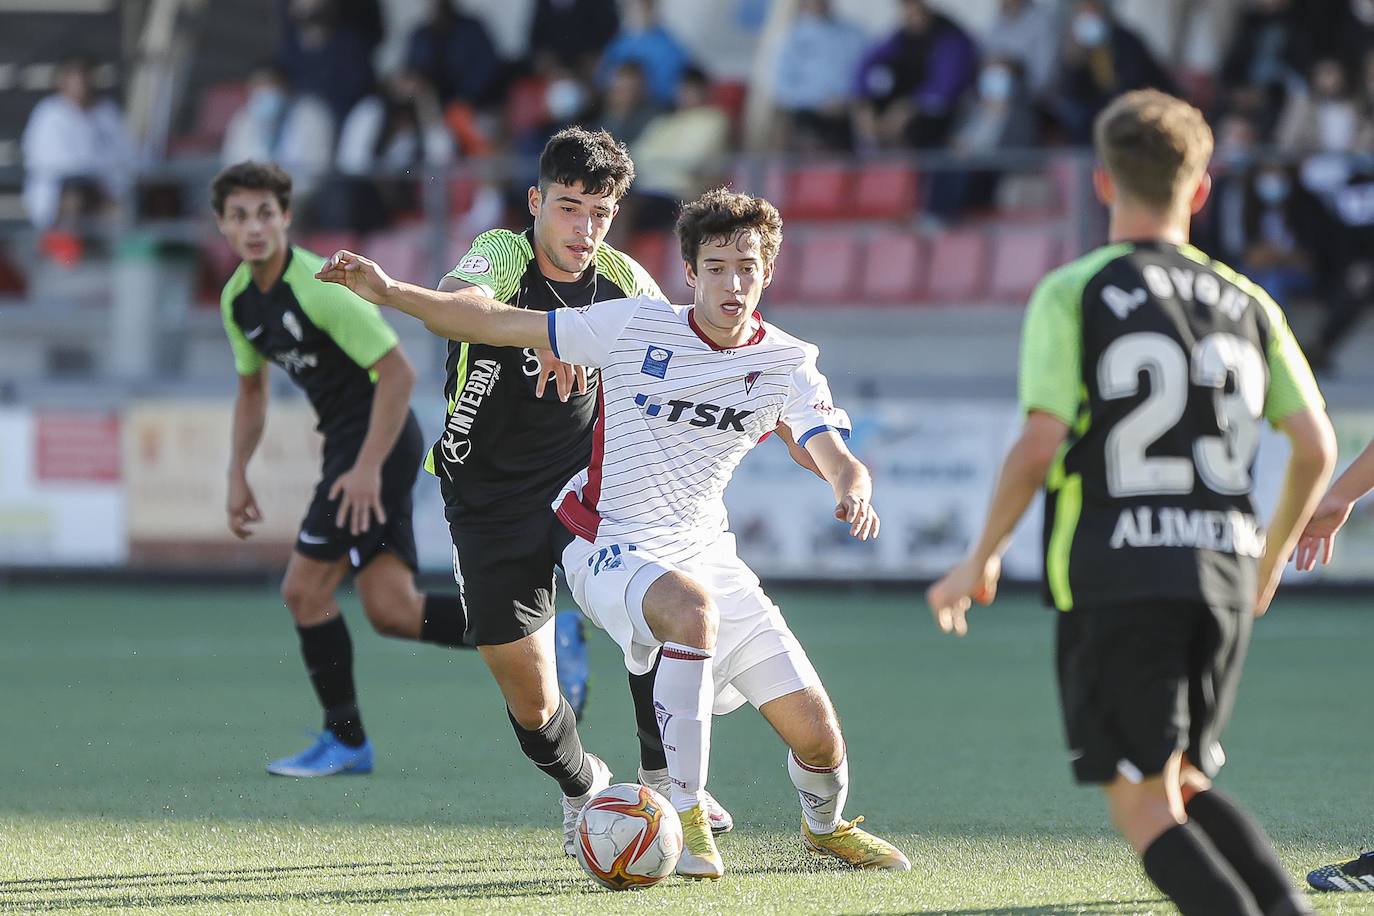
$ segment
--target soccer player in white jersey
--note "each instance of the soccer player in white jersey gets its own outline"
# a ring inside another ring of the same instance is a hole
[[[869,472],[845,447],[849,418],[832,405],[828,385],[816,366],[817,348],[765,323],[756,310],[781,243],[781,217],[768,201],[718,188],[684,207],[677,231],[694,302],[684,307],[641,296],[545,313],[516,309],[469,289],[445,294],[392,280],[371,260],[339,251],[317,276],[346,285],[365,299],[417,316],[435,334],[454,340],[552,350],[561,360],[601,368],[600,406],[590,466],[567,485],[555,508],[575,538],[563,553],[563,568],[578,603],[622,648],[628,670],[643,673],[661,656],[654,694],[672,781],[672,802],[681,815],[686,847],[677,870],[686,877],[719,878],[725,870],[701,806],[709,762],[711,717],[752,702],[789,746],[787,767],[802,804],[801,836],[807,848],[859,868],[910,869],[902,851],[841,817],[848,786],[846,752],[836,713],[804,651],[735,549],[722,497],[733,470],[746,453],[776,429],[797,457],[833,486],[837,516],[862,541],[879,534]]]

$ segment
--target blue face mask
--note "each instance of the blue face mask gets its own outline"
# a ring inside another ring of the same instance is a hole
[[[1072,27],[1074,38],[1081,45],[1088,48],[1094,48],[1102,44],[1108,36],[1108,26],[1103,18],[1093,13],[1084,13],[1075,18]]]
[[[1006,67],[986,67],[980,74],[978,80],[978,92],[981,97],[988,100],[1001,101],[1008,99],[1012,95],[1014,88],[1014,77]]]
[[[253,91],[248,101],[248,110],[255,119],[266,121],[276,120],[282,113],[286,105],[286,95],[276,88],[261,88]]]
[[[1266,204],[1275,205],[1283,202],[1289,196],[1290,186],[1287,177],[1279,173],[1270,172],[1259,175],[1255,180],[1255,192],[1259,199]]]

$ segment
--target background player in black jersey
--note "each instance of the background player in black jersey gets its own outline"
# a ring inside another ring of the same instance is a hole
[[[1058,615],[1058,667],[1064,718],[1076,778],[1103,786],[1113,823],[1140,856],[1148,876],[1187,914],[1309,913],[1257,822],[1210,783],[1224,759],[1218,739],[1233,703],[1253,616],[1264,613],[1334,462],[1334,438],[1309,369],[1279,309],[1259,287],[1187,244],[1190,220],[1207,198],[1212,135],[1199,111],[1163,93],[1147,91],[1125,94],[1100,115],[1095,128],[1097,194],[1111,210],[1110,244],[1046,276],[1028,305],[1019,383],[1026,425],[1003,466],[983,530],[968,558],[928,590],[928,602],[942,631],[964,634],[970,599],[992,600],[1005,544],[1038,487],[1046,486],[1046,585]],[[1253,517],[1251,472],[1262,417],[1279,427],[1293,444],[1284,487],[1266,539]]]
[[[352,565],[364,609],[375,630],[384,635],[460,648],[466,623],[460,597],[420,593],[415,586],[416,551],[411,523],[411,495],[425,446],[409,403],[415,376],[391,329],[373,305],[336,286],[314,279],[323,259],[289,243],[291,178],[276,165],[246,162],[226,168],[212,181],[212,201],[220,231],[243,261],[224,288],[221,302],[224,325],[233,349],[239,384],[234,410],[227,504],[229,529],[246,540],[263,516],[247,477],[248,464],[262,437],[267,413],[267,360],[278,362],[309,397],[324,438],[322,475],[300,531],[280,590],[299,632],[302,656],[324,712],[325,727],[316,742],[304,751],[268,764],[269,773],[304,777],[371,771],[374,753],[362,727],[353,677],[351,640],[334,595]]]
[[[445,392],[449,407],[444,427],[425,464],[439,478],[455,552],[455,571],[468,610],[467,639],[477,646],[502,691],[521,748],[536,766],[558,782],[563,794],[565,850],[572,855],[572,828],[586,798],[610,780],[605,763],[583,751],[572,709],[560,695],[554,664],[554,569],[570,537],[550,509],[562,486],[588,464],[598,400],[596,379],[531,349],[450,342]],[[482,234],[438,288],[447,292],[477,287],[490,297],[538,312],[640,295],[664,298],[655,282],[640,265],[603,242],[635,173],[628,151],[608,133],[572,127],[553,135],[540,155],[538,183],[527,192],[533,225],[523,232],[493,230]],[[630,677],[641,747],[641,781],[660,789],[667,787],[667,767],[653,707],[653,674]],[[730,816],[712,800],[708,805],[714,830],[730,829]],[[557,390],[545,390],[550,372],[557,374]]]
[[[1356,503],[1374,490],[1374,443],[1370,443],[1336,480],[1318,505],[1300,539],[1295,559],[1298,570],[1311,571],[1320,563],[1324,565],[1331,561],[1337,535],[1348,520]],[[1374,851],[1368,851],[1347,862],[1322,866],[1310,872],[1307,877],[1308,883],[1316,889],[1334,891],[1374,891]]]

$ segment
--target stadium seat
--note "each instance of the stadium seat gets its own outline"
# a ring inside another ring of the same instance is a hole
[[[915,171],[907,165],[899,163],[875,163],[859,166],[853,200],[853,215],[860,218],[877,219],[902,219],[911,217],[917,206],[918,177]]]
[[[652,274],[656,272],[658,265],[666,264],[670,250],[677,251],[675,241],[668,233],[657,231],[642,231],[636,233],[627,240],[624,251],[632,258]]]
[[[430,237],[424,225],[412,226],[403,228],[394,228],[380,231],[368,237],[364,243],[363,252],[382,267],[392,277],[428,288],[437,284],[438,279],[430,262]]]
[[[1018,228],[1004,231],[994,236],[989,297],[999,302],[1024,303],[1037,282],[1050,268],[1062,246],[1060,238],[1041,229],[1028,229]]]
[[[923,240],[913,232],[899,230],[874,234],[864,247],[859,282],[860,295],[864,304],[888,304],[913,303],[920,299],[927,276],[927,250]]]
[[[855,274],[859,259],[858,240],[852,232],[817,232],[804,238],[800,246],[801,255],[800,262],[796,265],[797,283],[794,299],[799,302],[814,303],[857,304],[859,299]]]
[[[215,83],[206,88],[200,100],[195,125],[191,133],[185,136],[173,138],[169,145],[168,155],[172,157],[207,153],[217,153],[221,147],[227,127],[234,114],[246,103],[248,95],[248,85],[240,81]]]
[[[362,246],[362,239],[357,233],[338,231],[317,231],[303,236],[299,239],[298,244],[310,251],[327,258],[340,249],[346,249],[358,253],[366,253]]]
[[[964,303],[981,301],[986,284],[987,252],[987,239],[981,232],[956,230],[939,234],[933,240],[930,258],[931,267],[926,290],[926,299],[942,303]]]
[[[852,176],[848,168],[838,163],[802,165],[792,169],[788,176],[785,201],[782,207],[784,218],[795,220],[824,220],[845,218],[852,215],[850,192]]]
[[[771,284],[764,292],[761,307],[765,310],[771,306],[786,304],[794,304],[797,300],[796,291],[798,284],[798,275],[800,246],[796,244],[801,239],[793,238],[784,242],[783,247],[775,260]]]

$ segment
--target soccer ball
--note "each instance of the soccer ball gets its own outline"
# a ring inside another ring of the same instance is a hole
[[[677,813],[668,800],[650,788],[634,783],[613,784],[593,796],[582,809],[577,822],[575,840],[577,860],[589,876],[604,887],[615,890],[652,886],[673,873],[684,846],[681,824]]]

